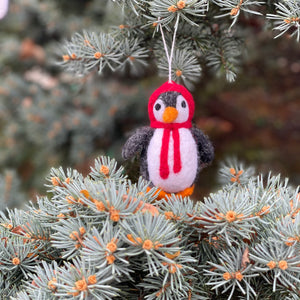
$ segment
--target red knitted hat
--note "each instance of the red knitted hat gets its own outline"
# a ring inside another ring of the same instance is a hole
[[[180,93],[186,100],[188,102],[189,110],[189,117],[186,123],[189,123],[191,128],[191,123],[194,113],[195,104],[194,103],[193,97],[191,94],[185,87],[174,82],[165,82],[165,83],[155,90],[152,94],[149,99],[148,106],[148,110],[149,118],[151,123],[151,127],[157,128],[156,123],[158,123],[155,118],[154,115],[153,110],[153,106],[160,94],[167,92],[175,91]]]

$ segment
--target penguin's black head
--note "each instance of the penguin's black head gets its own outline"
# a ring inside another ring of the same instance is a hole
[[[195,106],[193,98],[190,92],[183,86],[176,83],[172,81],[173,82],[166,82],[163,84],[153,92],[149,99],[148,106],[148,112],[150,121],[150,125],[152,128],[156,128],[175,127],[171,124],[177,124],[176,127],[192,128],[192,120],[194,112]]]
[[[156,120],[157,121],[165,123],[182,123],[187,121],[189,117],[189,109],[188,104],[186,100],[179,92],[173,91],[169,91],[159,95],[158,99],[155,102],[153,108],[153,113]]]

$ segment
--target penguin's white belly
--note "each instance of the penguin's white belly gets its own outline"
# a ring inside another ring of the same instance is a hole
[[[172,132],[170,135],[168,153],[169,176],[165,179],[161,178],[160,173],[160,160],[164,128],[155,129],[152,139],[150,141],[147,152],[147,158],[149,177],[150,181],[157,187],[161,188],[163,191],[173,193],[179,192],[191,186],[196,178],[198,163],[197,146],[190,130],[186,128],[180,128],[179,131],[180,147],[181,169],[178,173],[174,173],[173,169],[174,167],[174,142]]]

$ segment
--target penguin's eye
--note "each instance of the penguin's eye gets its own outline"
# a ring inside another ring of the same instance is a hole
[[[185,101],[182,101],[181,104],[182,108],[186,108],[186,106],[187,106]]]
[[[155,110],[157,110],[157,111],[161,109],[161,104],[157,103],[155,106]]]

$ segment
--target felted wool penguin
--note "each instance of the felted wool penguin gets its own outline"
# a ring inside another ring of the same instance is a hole
[[[150,126],[140,128],[128,139],[123,148],[122,153],[124,159],[128,159],[140,153],[141,157],[141,164],[140,168],[142,177],[147,180],[150,180],[153,185],[161,189],[160,198],[172,193],[184,196],[188,196],[192,194],[194,187],[194,182],[200,170],[207,165],[213,160],[214,154],[213,146],[206,135],[200,130],[192,126],[192,120],[194,113],[194,101],[190,92],[184,87],[174,82],[167,82],[154,91],[149,100],[148,107],[148,111],[150,122]]]

